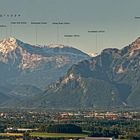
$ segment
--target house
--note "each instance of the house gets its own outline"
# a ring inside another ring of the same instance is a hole
[[[83,139],[78,139],[81,140],[114,140],[114,138],[104,137],[87,137]]]

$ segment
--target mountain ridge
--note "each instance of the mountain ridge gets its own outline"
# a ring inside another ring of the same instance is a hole
[[[45,47],[38,46],[26,45],[24,42],[22,47],[30,54],[25,53],[26,59],[24,60],[20,57],[20,53],[16,51],[16,55],[17,54],[15,63],[14,64],[12,56],[16,57],[12,53],[8,58],[8,63],[2,63],[3,55],[0,54],[0,59],[1,73],[5,70],[10,72],[3,75],[11,78],[7,80],[13,83],[13,86],[17,85],[17,89],[12,90],[9,88],[10,97],[15,97],[11,100],[7,100],[3,106],[15,106],[20,103],[19,107],[54,108],[58,109],[63,108],[87,108],[102,109],[121,108],[130,107],[135,108],[140,107],[139,99],[140,99],[139,89],[140,79],[140,38],[137,38],[136,40],[127,46],[121,49],[113,48],[107,48],[103,50],[100,54],[94,57],[90,57],[86,54],[74,48],[68,47],[55,45],[52,47],[43,46]],[[34,92],[34,88],[38,92],[29,97],[30,93]],[[26,69],[22,69],[21,64],[26,64],[27,62]],[[21,94],[26,95],[25,98],[21,98]],[[41,55],[41,64],[39,59],[38,55]],[[19,92],[18,96],[16,96],[16,91],[20,91]],[[0,80],[0,86],[4,82]],[[0,93],[3,93],[4,89],[0,91]],[[39,67],[35,67],[34,64],[38,66]],[[3,52],[7,55],[6,51]],[[2,74],[0,77],[0,79],[2,78]],[[43,87],[37,85],[43,85]],[[24,92],[20,92],[22,89]],[[26,97],[28,95],[28,100]],[[5,100],[5,97],[2,98]]]
[[[71,67],[73,64],[78,62],[84,59],[88,59],[89,57],[87,54],[75,48],[67,46],[57,45],[53,45],[53,47],[48,46],[32,45],[23,42],[15,38],[11,37],[10,38],[0,41],[0,65],[1,69],[0,72],[2,73],[0,76],[0,85],[3,84],[8,85],[12,83],[14,85],[23,84],[31,84],[40,88],[44,88],[45,87],[52,82],[56,81],[58,79],[65,74],[69,67]]]
[[[77,64],[75,64],[68,70],[67,74],[56,83],[50,85],[44,93],[39,99],[39,101],[44,103],[43,106],[47,106],[57,108],[65,108],[63,107],[71,108],[75,107],[80,108],[82,107],[91,108],[94,106],[97,108],[110,108],[110,106],[114,107],[114,108],[118,107],[122,107],[131,106],[134,108],[140,106],[139,102],[140,96],[139,92],[140,70],[140,37],[133,42],[129,45],[121,49],[111,48],[104,49],[101,54],[97,56],[90,59],[81,61]]]

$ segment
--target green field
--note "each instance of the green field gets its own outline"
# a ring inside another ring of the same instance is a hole
[[[85,134],[74,134],[60,133],[46,133],[36,132],[32,132],[34,133],[30,133],[30,136],[38,137],[53,138],[78,138],[87,137],[87,135]],[[23,134],[21,133],[0,133],[0,136],[23,136]]]
[[[85,134],[74,134],[60,133],[43,133],[33,132],[35,133],[30,133],[31,136],[41,137],[50,138],[78,138],[87,137],[87,135]]]
[[[0,133],[0,136],[23,136],[23,134],[21,133]]]

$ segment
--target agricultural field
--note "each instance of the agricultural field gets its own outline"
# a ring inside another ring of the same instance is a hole
[[[33,132],[35,133],[31,133],[30,135],[36,137],[40,137],[53,138],[78,138],[87,137],[87,135],[85,134],[74,134],[60,133],[43,133]]]
[[[8,136],[6,137],[14,136],[19,137],[24,135],[21,133],[0,133],[0,136]]]
[[[87,137],[87,135],[85,134],[74,134],[60,133],[49,133],[41,132],[43,133],[39,132],[32,132],[34,133],[30,133],[30,136],[36,137],[49,138],[78,138]],[[0,136],[4,136],[8,137],[12,136],[10,137],[14,136],[18,136],[16,137],[20,136],[24,136],[23,135],[22,133],[0,133]]]

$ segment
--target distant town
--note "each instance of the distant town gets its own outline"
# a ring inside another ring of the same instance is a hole
[[[19,138],[24,139],[33,139],[33,140],[37,138],[40,139],[66,139],[70,138],[75,139],[89,139],[100,138],[100,140],[107,138],[124,139],[129,139],[133,137],[133,138],[138,139],[140,138],[140,113],[135,111],[129,111],[119,112],[111,111],[113,112],[97,111],[83,111],[79,110],[75,111],[57,111],[53,110],[53,111],[25,110],[14,110],[16,111],[10,110],[12,111],[8,110],[5,111],[1,110],[0,113],[0,138],[3,139],[15,139]]]

